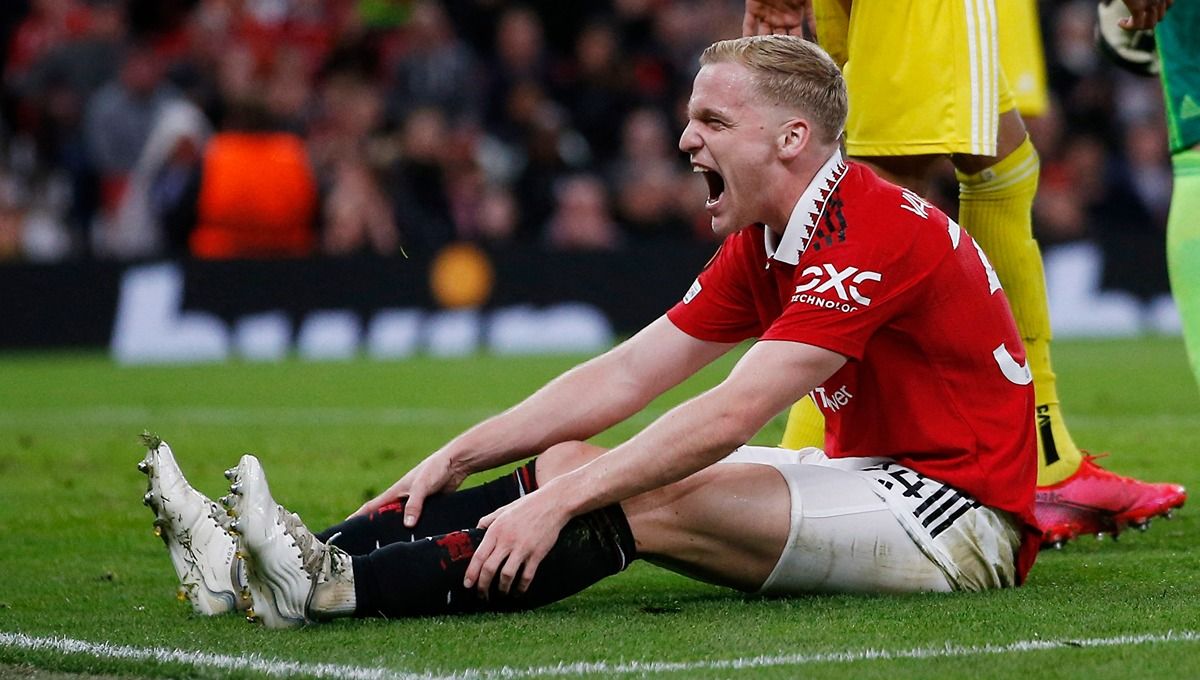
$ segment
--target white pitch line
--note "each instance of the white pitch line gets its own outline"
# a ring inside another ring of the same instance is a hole
[[[298,675],[366,680],[514,680],[524,678],[581,676],[601,673],[613,675],[746,670],[828,663],[834,664],[884,660],[956,658],[1072,648],[1099,648],[1200,641],[1200,632],[1184,630],[1100,638],[1019,641],[1005,645],[952,645],[895,650],[871,649],[823,653],[746,657],[734,659],[683,662],[651,661],[561,663],[547,666],[467,669],[443,674],[432,672],[406,672],[383,668],[328,664],[313,664],[269,658],[254,654],[238,656],[162,648],[133,647],[84,641],[61,637],[34,637],[18,633],[0,633],[0,646],[33,651],[51,651],[66,654],[83,654],[100,658],[180,664],[231,671],[248,671],[283,677]]]
[[[440,680],[436,675],[404,673],[389,669],[328,664],[311,664],[263,657],[255,654],[239,656],[163,648],[122,646],[109,643],[96,643],[62,637],[34,637],[18,633],[0,633],[0,647],[10,647],[30,651],[49,651],[72,655],[80,654],[98,658],[183,664],[203,668],[230,671],[248,671],[283,677],[302,675],[324,678],[346,678],[350,680]]]
[[[770,667],[783,667],[825,663],[848,663],[864,661],[907,659],[925,660],[930,659],[979,656],[1070,648],[1094,648],[1128,646],[1173,642],[1200,642],[1200,633],[1193,631],[1169,631],[1164,634],[1148,634],[1102,638],[1063,640],[1026,640],[1003,645],[926,647],[901,650],[871,649],[825,653],[746,657],[735,659],[686,662],[648,662],[634,661],[612,664],[605,662],[583,662],[540,667],[518,668],[503,667],[499,669],[461,672],[460,678],[496,679],[577,676],[601,673],[614,674],[639,674],[706,671],[745,670]]]

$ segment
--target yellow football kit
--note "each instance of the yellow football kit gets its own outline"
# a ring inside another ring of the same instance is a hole
[[[813,0],[818,41],[843,64],[849,96],[849,115],[846,132],[848,154],[855,156],[901,156],[956,153],[995,156],[999,114],[1015,106],[1000,64],[995,3],[972,0],[912,0],[904,1],[858,0],[852,4],[848,18],[838,0]]]

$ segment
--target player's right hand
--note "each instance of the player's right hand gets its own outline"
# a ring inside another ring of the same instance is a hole
[[[350,517],[370,514],[376,512],[382,507],[407,497],[404,507],[404,524],[408,527],[415,526],[420,517],[424,502],[427,497],[441,493],[454,492],[469,475],[469,471],[465,470],[454,464],[449,455],[439,451],[427,458],[397,481],[386,490],[361,506]]]

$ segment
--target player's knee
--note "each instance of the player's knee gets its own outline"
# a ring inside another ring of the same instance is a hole
[[[1028,136],[1025,124],[1019,112],[1015,108],[1000,114],[995,156],[959,154],[952,154],[952,163],[958,171],[968,175],[973,175],[991,167],[1008,157],[1022,145]]]
[[[1024,121],[1018,110],[1014,108],[1004,112],[1000,116],[997,137],[997,154],[999,158],[1004,158],[1020,146],[1025,140],[1028,134]]]
[[[607,449],[581,441],[567,441],[552,446],[538,457],[535,464],[535,469],[539,485],[543,484],[549,480],[572,471],[578,468],[604,453]]]

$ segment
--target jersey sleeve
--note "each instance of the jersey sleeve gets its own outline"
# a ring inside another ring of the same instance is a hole
[[[899,210],[899,199],[880,205],[868,203],[869,209],[843,215],[840,233],[813,242],[796,267],[793,293],[779,317],[761,336],[761,340],[787,340],[816,345],[856,360],[861,359],[868,342],[881,327],[905,313],[918,299],[919,284],[950,251],[946,216],[932,208],[923,216]]]
[[[667,316],[680,330],[697,339],[715,342],[737,342],[759,335],[764,328],[756,312],[752,289],[747,278],[749,262],[752,257],[752,242],[748,240],[755,234],[762,235],[758,228],[746,228],[728,237],[679,302],[667,312]]]

